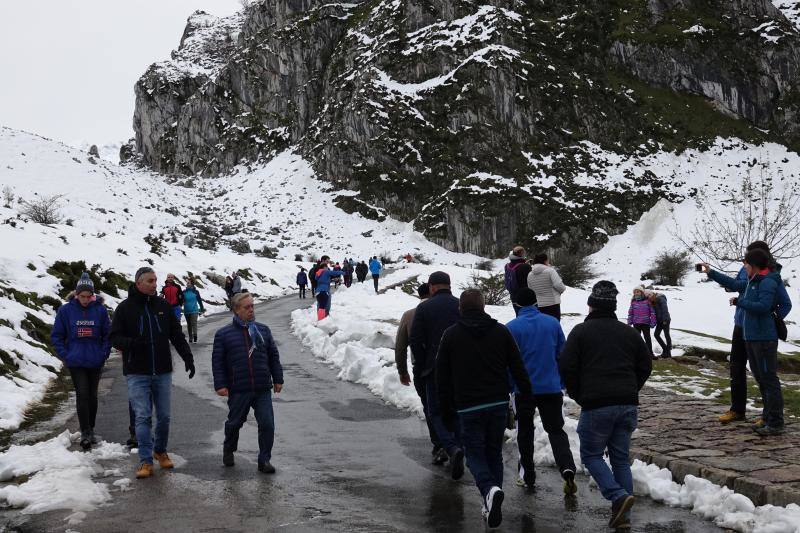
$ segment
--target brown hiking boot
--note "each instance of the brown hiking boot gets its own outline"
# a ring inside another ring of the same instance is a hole
[[[736,421],[742,421],[746,419],[744,414],[729,410],[724,414],[719,417],[719,423],[725,424]]]
[[[135,476],[138,479],[148,478],[152,476],[153,465],[149,463],[142,463],[137,470]]]
[[[755,431],[764,427],[765,427],[765,424],[762,417],[758,417],[751,426],[751,428]]]
[[[158,461],[159,464],[162,469],[171,469],[175,467],[173,463],[166,452],[158,453],[157,452],[153,454],[154,459]]]

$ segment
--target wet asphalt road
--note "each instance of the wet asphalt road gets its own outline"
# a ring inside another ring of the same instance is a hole
[[[114,489],[112,503],[89,513],[83,523],[67,526],[63,511],[34,516],[13,516],[14,531],[151,532],[283,531],[292,532],[349,531],[380,532],[416,531],[455,532],[484,532],[478,493],[468,472],[460,482],[451,481],[448,470],[430,464],[430,447],[422,420],[385,404],[362,386],[337,380],[335,371],[316,360],[290,333],[290,312],[302,305],[297,299],[285,298],[259,306],[256,318],[270,326],[276,338],[285,370],[285,391],[275,398],[276,436],[272,462],[279,471],[272,477],[256,471],[256,429],[252,416],[242,431],[235,467],[226,469],[221,463],[222,426],[227,412],[224,399],[216,397],[211,384],[210,355],[213,332],[230,318],[226,316],[209,317],[200,327],[201,342],[193,346],[198,372],[193,380],[188,380],[181,364],[175,373],[169,451],[179,465],[173,472],[156,469],[154,478],[132,481],[132,490],[123,493]],[[564,501],[559,474],[550,468],[539,468],[536,493],[526,493],[514,484],[515,447],[507,445],[503,532],[606,531],[609,506],[585,476],[579,476],[579,493],[576,501]],[[127,438],[127,398],[118,358],[106,369],[96,431],[109,441],[124,442]],[[684,510],[674,509],[640,498],[633,510],[634,532],[718,532],[722,530]],[[131,478],[137,462],[134,456],[118,465]],[[73,418],[68,425],[74,431],[78,422]]]

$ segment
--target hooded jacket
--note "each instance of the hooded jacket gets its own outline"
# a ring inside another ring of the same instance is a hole
[[[52,342],[58,356],[68,368],[101,368],[109,356],[111,348],[110,335],[111,323],[102,298],[98,298],[90,302],[87,307],[83,307],[73,294],[66,304],[62,305],[57,313],[51,335]]]
[[[788,315],[792,307],[791,299],[781,278],[782,265],[778,263],[774,263],[769,269],[778,276],[776,280],[778,283],[776,297],[777,299],[775,312],[782,320]],[[744,309],[737,306],[734,317],[735,326],[743,327],[744,313]],[[746,270],[743,266],[739,271],[735,279],[741,282],[747,282],[747,275]],[[739,297],[743,297],[743,292],[739,292]],[[727,290],[732,291],[733,290],[726,287]]]
[[[175,283],[167,282],[162,288],[160,293],[163,297],[170,305],[175,306],[179,306],[183,304],[184,300],[184,296],[183,291],[180,286]]]
[[[183,308],[184,314],[188,315],[193,314],[198,314],[205,311],[203,301],[196,287],[188,287],[183,293],[183,297],[184,303]]]
[[[528,275],[531,273],[531,265],[526,261],[524,257],[519,257],[513,254],[509,254],[509,262],[505,266],[505,270],[513,273],[516,286],[515,290],[509,290],[510,297],[512,302],[515,303],[519,289],[527,286]]]
[[[465,412],[507,404],[511,390],[509,372],[522,395],[532,395],[530,379],[522,361],[516,342],[507,328],[482,311],[466,311],[454,327],[447,328],[442,337],[436,362],[436,387],[444,419],[456,412]]]
[[[296,277],[296,282],[298,286],[304,286],[308,284],[308,277],[305,271],[299,271]]]
[[[528,287],[536,293],[537,304],[539,308],[560,304],[561,300],[561,295],[567,288],[554,268],[544,264],[535,264],[531,267],[531,271],[528,275],[527,282]]]
[[[375,259],[371,260],[370,261],[369,266],[369,270],[370,272],[373,276],[378,275],[380,275],[381,272],[383,267],[379,261]]]
[[[596,310],[591,312],[583,323],[575,326],[568,336],[565,346],[559,358],[559,370],[569,395],[585,410],[614,405],[639,405],[638,392],[644,385],[652,370],[651,356],[644,341],[636,330],[618,321],[614,312]]]
[[[773,270],[765,275],[757,274],[749,279],[742,280],[734,278],[713,270],[709,270],[708,277],[726,288],[740,293],[736,307],[742,311],[742,324],[744,340],[753,342],[764,341],[778,341],[778,336],[772,312],[778,308],[778,286],[782,284],[780,274]],[[780,311],[786,316],[791,309],[791,301],[786,305],[780,306]]]
[[[551,394],[560,393],[563,387],[558,368],[558,357],[561,352],[565,342],[565,337],[559,321],[555,318],[540,312],[535,306],[521,307],[517,318],[509,322],[507,326],[519,348],[524,365],[531,380],[533,389],[535,394]]]
[[[410,334],[409,342],[412,352],[412,359],[414,363],[413,374],[424,377],[433,373],[435,369],[435,362],[442,336],[445,330],[460,320],[459,299],[454,297],[449,289],[440,289],[428,299],[418,304],[413,319]]]
[[[170,342],[186,364],[194,364],[193,355],[171,305],[160,296],[143,294],[132,284],[127,299],[121,302],[115,310],[111,326],[111,344],[122,352],[123,368],[123,375],[136,374],[154,375],[168,373],[173,371]]]
[[[212,354],[212,368],[215,391],[227,387],[230,393],[245,392],[261,392],[271,389],[274,383],[283,384],[283,372],[278,350],[270,330],[266,325],[259,323],[254,324],[264,341],[254,346],[247,327],[239,324],[235,321],[217,331],[214,338]]]
[[[669,311],[668,305],[667,298],[664,294],[658,293],[656,296],[655,302],[653,305],[657,323],[665,323],[671,321],[671,317]]]
[[[330,288],[331,278],[344,275],[344,272],[340,270],[331,270],[326,267],[322,267],[316,271],[315,276],[317,286],[316,288],[317,292],[330,292]]]

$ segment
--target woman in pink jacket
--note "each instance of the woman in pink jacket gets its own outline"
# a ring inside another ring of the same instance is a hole
[[[639,286],[634,289],[628,315],[628,325],[633,326],[642,336],[653,359],[656,359],[653,353],[650,330],[656,326],[656,317],[654,309],[646,295],[643,287]]]

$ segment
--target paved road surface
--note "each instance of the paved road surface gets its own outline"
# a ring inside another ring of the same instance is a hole
[[[89,514],[83,523],[69,527],[64,521],[66,511],[28,517],[4,513],[15,525],[5,531],[147,532],[353,531],[376,532],[482,532],[478,493],[468,472],[461,482],[452,482],[444,469],[431,465],[424,423],[416,417],[386,405],[362,386],[337,380],[335,371],[314,359],[290,334],[289,313],[301,305],[297,299],[285,298],[259,306],[257,318],[270,326],[277,340],[285,370],[285,390],[275,400],[277,432],[273,458],[278,474],[270,476],[256,472],[256,432],[252,415],[242,432],[234,469],[221,466],[222,426],[227,413],[224,400],[215,396],[211,384],[210,355],[213,332],[230,319],[226,316],[211,317],[200,326],[201,343],[194,345],[198,372],[190,382],[181,366],[175,374],[169,451],[179,464],[173,472],[156,470],[154,479],[132,481],[133,491],[115,492],[111,504]],[[551,469],[539,469],[537,492],[528,494],[514,484],[514,447],[507,447],[503,531],[526,532],[607,531],[608,505],[581,475],[577,503],[565,502],[559,476]],[[124,442],[127,437],[127,405],[126,394],[118,360],[107,368],[97,427],[97,432],[110,441]],[[634,509],[634,532],[720,532],[718,528],[688,513],[641,499]],[[120,467],[131,478],[137,462],[133,456]],[[68,426],[75,431],[77,423],[73,417]]]

